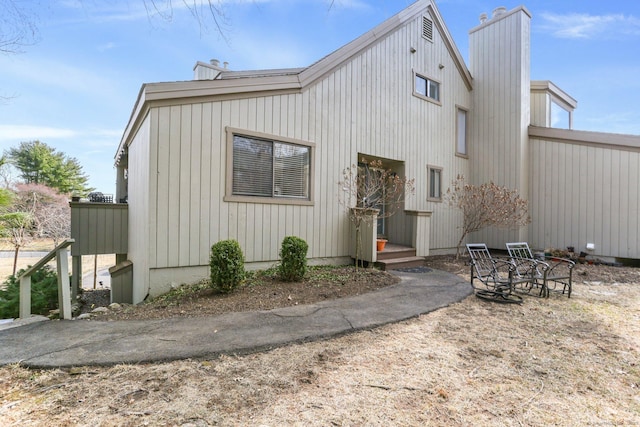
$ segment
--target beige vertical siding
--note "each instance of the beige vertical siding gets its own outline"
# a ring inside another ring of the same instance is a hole
[[[530,148],[530,167],[533,172],[530,184],[531,192],[531,213],[533,221],[529,228],[530,244],[537,249],[574,247],[582,252],[588,242],[596,245],[595,255],[616,257],[640,258],[640,236],[639,229],[640,199],[640,149],[623,149],[614,146],[608,147],[604,144],[598,146],[556,141],[532,137]]]
[[[518,190],[522,197],[527,198],[528,186],[528,164],[526,160],[528,139],[527,130],[530,118],[530,17],[526,9],[517,8],[501,17],[491,19],[486,23],[472,30],[470,34],[470,70],[474,78],[474,112],[471,130],[470,156],[472,160],[472,182],[478,185],[492,181],[499,185]],[[491,247],[504,247],[504,241],[525,239],[524,229],[507,231],[491,229],[486,229],[474,234],[470,239],[485,242]]]
[[[417,192],[407,200],[406,208],[413,210],[434,210],[433,221],[439,224],[431,238],[433,248],[452,248],[457,240],[455,228],[459,223],[459,215],[441,203],[427,202],[427,164],[442,166],[444,188],[458,173],[469,174],[468,160],[455,156],[456,105],[471,109],[470,94],[439,34],[436,30],[433,44],[421,38],[421,19],[416,19],[354,57],[301,92],[228,100],[216,100],[152,107],[151,148],[154,168],[151,177],[150,241],[150,268],[180,268],[207,265],[211,245],[219,240],[233,238],[239,241],[248,262],[276,262],[282,238],[295,234],[309,242],[309,256],[313,258],[331,258],[349,255],[349,225],[345,209],[338,205],[338,183],[343,169],[358,161],[357,153],[404,162],[406,175],[417,179]],[[240,129],[315,143],[315,195],[312,206],[224,202],[227,126]],[[414,71],[441,82],[442,105],[428,102],[412,95]],[[397,225],[397,239],[406,241],[404,225]],[[410,45],[418,50],[413,55],[409,50]]]
[[[149,274],[148,269],[150,265],[149,254],[155,250],[155,243],[150,241],[150,229],[155,226],[154,222],[155,218],[149,215],[150,211],[150,200],[155,202],[156,194],[156,188],[150,185],[150,177],[155,175],[157,151],[150,148],[150,140],[157,135],[157,130],[151,128],[151,122],[157,122],[157,118],[152,111],[144,120],[128,149],[129,166],[128,171],[128,207],[129,214],[128,259],[133,262],[133,271],[134,291],[133,300],[135,304],[144,300],[149,290]]]
[[[545,91],[532,91],[531,96],[531,126],[549,127],[551,126],[550,119],[550,99],[548,93]]]
[[[75,241],[70,248],[73,256],[101,254],[126,254],[128,250],[128,218],[127,205],[119,204],[93,203],[71,203],[71,236]]]

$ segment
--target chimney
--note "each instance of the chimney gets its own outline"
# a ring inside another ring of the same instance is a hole
[[[482,13],[480,16],[480,23],[482,24],[486,22],[488,18],[488,15],[486,13]]]
[[[211,59],[210,62],[210,64],[216,67],[218,67],[220,63],[221,62],[217,59]]]

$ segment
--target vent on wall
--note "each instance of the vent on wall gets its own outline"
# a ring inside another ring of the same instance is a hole
[[[423,16],[422,29],[422,37],[430,41],[433,41],[433,23],[430,19],[425,16]]]

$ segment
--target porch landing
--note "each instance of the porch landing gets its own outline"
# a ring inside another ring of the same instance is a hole
[[[377,260],[376,265],[383,270],[391,270],[423,266],[425,265],[425,258],[423,257],[416,256],[416,249],[411,247],[389,243],[387,243],[383,251],[377,251]]]

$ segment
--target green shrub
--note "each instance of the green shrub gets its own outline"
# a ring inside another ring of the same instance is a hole
[[[225,240],[214,244],[211,249],[210,262],[210,275],[212,287],[218,291],[224,293],[228,293],[237,288],[244,278],[245,274],[244,267],[244,257],[242,251],[238,242],[234,240]]]
[[[299,281],[303,279],[306,273],[307,263],[307,255],[308,245],[305,240],[294,236],[286,236],[283,240],[280,253],[281,261],[279,268],[279,274],[282,281]]]
[[[31,277],[31,313],[35,314],[48,315],[50,310],[58,308],[58,299],[57,276],[56,272],[48,266],[46,266],[35,272]],[[0,319],[19,317],[19,305],[20,283],[17,277],[26,270],[21,269],[16,276],[9,276],[3,285],[3,289],[0,290]]]

